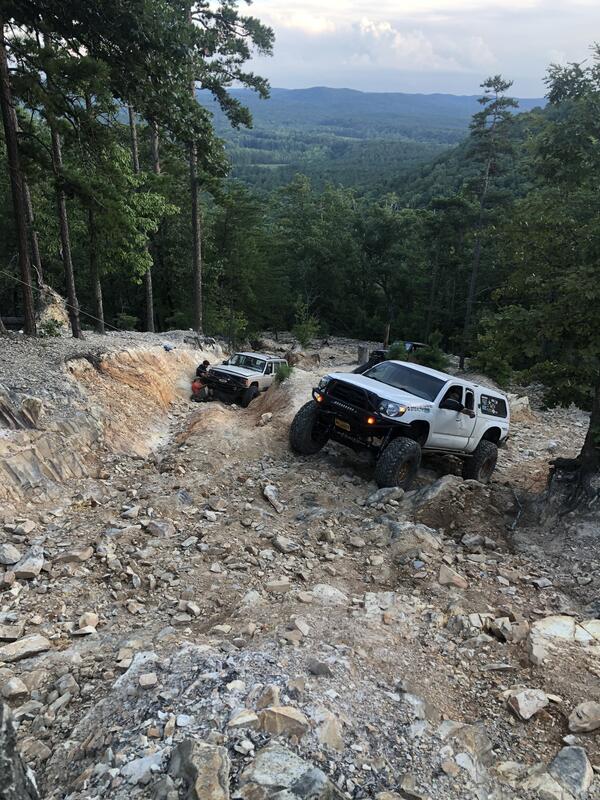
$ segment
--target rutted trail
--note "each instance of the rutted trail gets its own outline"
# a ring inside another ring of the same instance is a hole
[[[374,491],[368,464],[332,445],[314,459],[295,459],[287,448],[287,425],[305,399],[317,375],[299,370],[244,411],[216,403],[189,407],[185,379],[193,370],[195,353],[153,353],[110,359],[104,372],[76,361],[74,371],[97,418],[105,420],[104,449],[96,448],[97,476],[69,482],[52,501],[4,513],[4,544],[30,556],[29,576],[22,571],[0,596],[0,631],[14,628],[16,648],[26,637],[39,636],[40,655],[0,665],[0,679],[18,719],[20,749],[36,770],[44,797],[127,798],[344,798],[507,798],[552,797],[568,800],[559,765],[546,768],[564,744],[569,715],[581,701],[598,701],[599,634],[578,594],[561,585],[544,559],[511,553],[512,527],[518,510],[511,484],[520,464],[541,463],[546,440],[575,441],[556,416],[533,413],[501,458],[498,480],[490,487],[436,474],[429,463],[415,492]],[[537,689],[546,700],[527,723],[506,705],[511,691],[521,703],[518,686]],[[220,795],[188,789],[191,773],[209,776]],[[593,764],[600,763],[596,734],[576,734]],[[578,587],[591,596],[597,591],[598,567],[589,562],[590,583]],[[165,368],[146,394],[148,375],[158,362]],[[597,780],[585,790],[591,799],[599,797]],[[522,456],[534,440],[539,446],[535,456]],[[569,618],[586,624],[568,634]]]

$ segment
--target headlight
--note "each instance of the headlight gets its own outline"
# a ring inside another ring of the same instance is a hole
[[[393,402],[384,400],[380,404],[378,410],[383,414],[390,417],[396,417],[401,416],[406,413],[407,410],[406,407]]]
[[[320,381],[318,385],[318,389],[322,390],[326,388],[327,385],[331,382],[332,378],[329,376],[324,376]]]

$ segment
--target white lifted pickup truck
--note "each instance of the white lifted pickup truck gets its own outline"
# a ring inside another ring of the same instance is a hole
[[[313,398],[299,410],[290,427],[290,445],[296,453],[305,455],[316,454],[330,439],[358,450],[371,450],[376,456],[375,480],[380,487],[400,486],[407,489],[418,472],[423,452],[437,452],[455,455],[463,458],[463,477],[488,483],[496,466],[499,448],[508,438],[510,418],[509,406],[506,396],[492,389],[416,364],[390,360],[376,365],[363,374],[335,373],[325,376],[313,391]]]
[[[235,354],[218,366],[211,367],[202,379],[214,397],[232,402],[238,402],[245,408],[262,392],[267,390],[273,383],[279,369],[288,364],[285,359],[261,353],[254,353],[244,352]]]

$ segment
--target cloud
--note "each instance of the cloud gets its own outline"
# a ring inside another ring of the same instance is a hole
[[[270,78],[272,85],[295,87],[323,84],[380,91],[448,91],[472,94],[477,93],[481,82],[490,74],[499,72],[515,80],[515,91],[522,96],[540,96],[543,91],[543,76],[548,64],[554,61],[575,61],[586,57],[594,30],[600,29],[600,4],[595,0],[376,0],[259,0],[255,0],[250,12],[273,27],[277,33],[274,59],[256,59],[255,69]]]

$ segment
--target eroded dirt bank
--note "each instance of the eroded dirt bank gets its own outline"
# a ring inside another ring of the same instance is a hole
[[[89,362],[71,361],[64,402],[83,408],[100,426],[90,452],[95,470],[70,478],[48,499],[32,490],[1,512],[0,690],[15,713],[20,751],[36,772],[42,797],[296,799],[301,798],[550,798],[600,797],[592,766],[600,764],[598,733],[573,732],[573,711],[581,702],[600,702],[600,625],[593,605],[599,589],[599,562],[589,534],[594,520],[572,518],[555,531],[525,530],[518,525],[524,489],[541,484],[551,450],[565,456],[577,451],[586,416],[528,410],[517,423],[491,487],[460,480],[452,463],[426,463],[415,492],[375,492],[370,464],[332,445],[312,459],[297,459],[288,452],[286,428],[325,365],[314,373],[296,370],[289,382],[260,398],[246,411],[217,404],[190,406],[185,382],[198,355],[164,349],[105,359],[103,370]],[[351,345],[332,351],[326,365],[350,361]],[[161,377],[147,384],[158,358]]]

